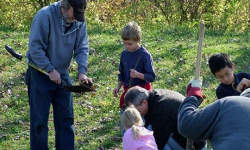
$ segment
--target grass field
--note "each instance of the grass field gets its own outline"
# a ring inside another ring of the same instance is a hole
[[[121,143],[119,125],[119,111],[118,106],[119,102],[118,98],[113,97],[112,90],[116,87],[120,52],[122,52],[123,46],[121,42],[119,29],[115,30],[89,27],[89,36],[90,52],[88,70],[88,76],[92,78],[97,89],[97,93],[74,94],[74,101],[76,146],[76,150],[121,149]],[[4,47],[7,43],[16,51],[24,56],[28,48],[28,40],[29,32],[13,31],[0,30],[0,76],[0,150],[16,149],[25,150],[29,149],[29,110],[27,94],[27,88],[24,82],[24,76],[27,66],[8,54]],[[159,29],[143,28],[142,45],[150,51],[153,57],[156,75],[156,79],[153,83],[153,89],[162,88],[177,91],[185,95],[185,88],[187,83],[194,75],[195,66],[198,44],[198,35],[199,31],[198,27],[193,29],[183,28],[167,28],[163,27]],[[224,52],[230,55],[231,59],[235,64],[235,72],[249,72],[249,65],[250,37],[249,33],[236,34],[205,30],[202,55],[201,68],[201,75],[203,78],[203,93],[206,97],[201,106],[202,107],[216,100],[215,90],[219,82],[215,78],[210,72],[207,63],[208,58],[213,54],[219,52]],[[54,136],[52,110],[51,111],[49,126],[49,143],[50,149],[54,149]],[[73,61],[71,65],[70,75],[77,85],[77,81],[76,63]]]

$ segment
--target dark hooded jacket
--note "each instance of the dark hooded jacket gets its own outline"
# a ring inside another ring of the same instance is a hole
[[[183,95],[177,92],[169,90],[157,89],[152,91],[151,90],[148,100],[148,112],[145,117],[145,126],[152,125],[152,128],[154,132],[154,136],[159,150],[162,150],[166,144],[171,134],[173,133],[172,137],[173,137],[176,142],[185,149],[186,145],[186,140],[183,136],[178,133],[177,124],[177,119],[178,111],[179,107],[185,98]],[[205,143],[206,142],[194,142],[195,149],[200,149],[204,147]]]

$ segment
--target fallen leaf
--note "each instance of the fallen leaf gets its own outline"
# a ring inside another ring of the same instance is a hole
[[[100,150],[106,150],[101,146],[97,149]]]
[[[122,139],[122,137],[111,137],[111,140],[117,141],[121,141]]]

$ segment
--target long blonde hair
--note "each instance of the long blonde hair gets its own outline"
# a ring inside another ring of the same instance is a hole
[[[122,122],[123,125],[127,128],[132,128],[133,138],[136,140],[138,140],[138,135],[140,135],[140,131],[138,127],[144,126],[142,125],[144,124],[141,117],[141,116],[139,112],[134,106],[129,106],[131,107],[126,107],[128,108],[124,111],[121,122]]]

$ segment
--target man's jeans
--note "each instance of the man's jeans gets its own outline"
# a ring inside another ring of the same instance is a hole
[[[50,81],[49,77],[43,74],[32,68],[28,68],[25,78],[26,83],[28,86],[28,90],[30,110],[30,146],[31,150],[48,150],[48,120],[50,112],[50,104],[54,105],[53,106],[53,115],[55,131],[55,141],[57,150],[74,150],[74,121],[73,104],[72,93],[64,89],[62,84],[60,85]],[[61,79],[65,81],[69,85],[71,85],[71,81],[68,74],[61,75]]]
[[[164,150],[186,150],[184,149],[172,138],[172,133],[168,140],[166,144],[163,149]],[[152,125],[149,125],[148,128],[148,130],[153,131],[152,129]],[[206,145],[201,149],[202,150],[206,150]]]

